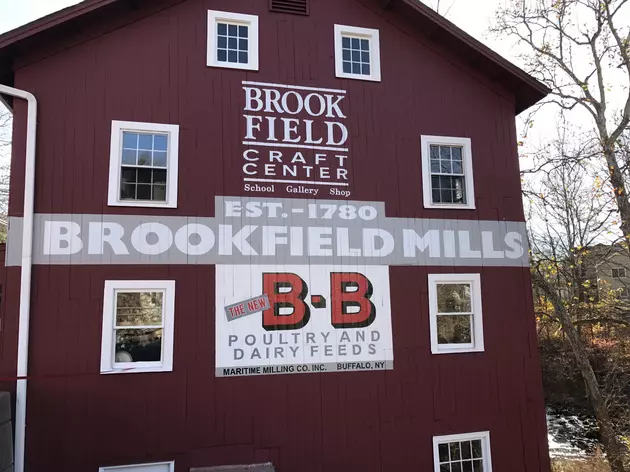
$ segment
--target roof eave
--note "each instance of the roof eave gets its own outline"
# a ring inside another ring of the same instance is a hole
[[[418,0],[386,0],[383,5],[390,8],[397,1],[404,3],[427,18],[440,30],[446,33],[472,52],[477,54],[486,62],[502,72],[503,79],[514,84],[516,115],[532,106],[547,96],[552,91],[548,87],[468,34],[460,28]]]
[[[38,19],[0,35],[0,50],[58,25],[79,17],[120,0],[85,0],[77,4],[68,7]]]

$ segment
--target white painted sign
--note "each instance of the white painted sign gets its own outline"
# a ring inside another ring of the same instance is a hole
[[[278,265],[218,265],[216,269],[216,376],[234,376],[345,371],[382,370],[393,368],[393,356],[389,275],[389,268],[384,266]],[[266,295],[270,306],[261,312],[231,320],[226,315],[225,308]]]
[[[525,224],[521,222],[397,218],[386,217],[385,204],[378,202],[232,197],[216,197],[216,217],[121,215],[35,215],[33,259],[34,264],[90,264],[202,264],[263,265],[269,264],[314,265],[340,264],[361,265],[499,266],[528,267]],[[20,265],[21,258],[22,219],[10,217],[7,266]]]
[[[244,191],[249,192],[301,197],[307,196],[323,198],[334,197],[350,198],[349,131],[345,123],[347,119],[344,109],[347,99],[345,90],[323,89],[293,85],[261,83],[244,81],[243,86],[245,101],[243,112],[245,131],[243,139],[243,161]]]

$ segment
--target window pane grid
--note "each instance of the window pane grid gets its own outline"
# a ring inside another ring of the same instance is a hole
[[[474,345],[474,336],[473,315],[437,315],[437,340],[439,345],[465,345],[467,346]]]
[[[166,202],[166,187],[168,167],[168,135],[164,134],[123,131],[122,135],[123,139],[121,165],[120,200],[141,200],[161,202]]]
[[[459,441],[439,444],[438,448],[440,472],[484,472],[484,460],[481,440],[472,440],[468,441]]]
[[[237,24],[222,22],[217,22],[217,61],[222,62],[238,64],[248,64],[249,60],[249,25]]]
[[[440,283],[436,284],[437,302],[436,313],[437,335],[437,343],[443,345],[470,345],[474,344],[474,318],[472,294],[472,284],[468,283],[455,283]]]
[[[164,134],[158,134],[138,133],[123,131],[122,162],[125,165],[132,165],[156,167],[167,167],[168,136]]]
[[[115,330],[115,354],[114,365],[141,362],[162,362],[162,350],[163,328],[152,328],[148,329],[138,328],[132,329],[123,329]]]
[[[472,284],[466,282],[448,283],[438,282],[436,288],[438,299],[438,313],[472,313]]]
[[[116,315],[115,328],[142,327],[163,327],[163,304],[164,292],[136,292],[116,291]],[[134,319],[144,321],[139,324],[133,324]],[[123,320],[129,320],[126,324]]]
[[[466,204],[466,198],[465,175],[463,163],[463,148],[459,146],[430,145],[431,186],[433,203],[457,203]]]
[[[371,66],[370,43],[369,39],[347,36],[343,35],[342,38],[342,56],[343,72],[348,74],[365,75],[367,76],[371,75]]]
[[[162,343],[164,324],[164,299],[165,293],[161,291],[145,292],[123,291],[115,291],[115,315],[114,330],[115,356],[114,363],[153,362],[160,362],[162,358]]]

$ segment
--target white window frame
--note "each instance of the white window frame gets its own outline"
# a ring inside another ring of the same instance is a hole
[[[427,136],[423,135],[421,138],[421,152],[423,183],[423,197],[424,207],[430,209],[467,209],[472,210],[476,209],[474,184],[473,165],[472,146],[470,138],[435,136]],[[444,203],[433,203],[432,197],[431,174],[431,165],[430,146],[435,145],[462,147],[463,168],[464,172],[466,191],[466,204]]]
[[[101,374],[156,372],[169,372],[173,370],[174,325],[175,303],[175,281],[169,280],[105,280],[103,308],[102,343],[101,350]],[[145,292],[160,291],[164,292],[163,301],[163,325],[162,348],[162,359],[158,362],[143,362],[115,363],[115,346],[114,331],[116,299],[116,292],[120,291],[141,291]]]
[[[258,16],[252,15],[212,10],[208,10],[207,51],[207,67],[214,67],[258,71],[259,69],[259,23]],[[220,22],[225,22],[229,24],[235,24],[244,26],[248,26],[248,64],[218,62],[217,25]]]
[[[429,309],[431,349],[432,354],[443,354],[464,353],[481,352],[485,351],[481,292],[481,279],[480,274],[428,274]],[[473,342],[469,344],[439,344],[438,339],[437,316],[438,309],[437,290],[437,284],[471,284],[471,292],[473,316],[473,327],[472,334]]]
[[[461,441],[481,440],[482,444],[484,472],[492,472],[492,466],[490,440],[490,435],[489,431],[482,431],[484,432],[467,433],[433,437],[434,472],[440,472],[439,449],[439,444]]]
[[[357,27],[335,24],[334,29],[335,59],[335,69],[337,78],[344,78],[380,82],[381,78],[380,41],[379,30],[375,29]],[[370,40],[370,75],[347,73],[343,71],[342,37],[347,36],[363,39]]]
[[[108,201],[108,206],[135,207],[168,208],[177,208],[178,182],[179,125],[121,121],[113,120],[112,124],[110,150],[110,159]],[[122,157],[122,140],[123,132],[168,134],[167,159],[167,168],[166,201],[162,202],[137,200],[120,200]]]
[[[154,466],[168,466],[169,472],[174,472],[175,468],[175,464],[174,460],[169,462],[150,463],[129,465],[106,467],[100,467],[98,472],[126,472],[125,468],[126,469],[139,469],[138,472],[143,472],[141,468],[146,468]]]

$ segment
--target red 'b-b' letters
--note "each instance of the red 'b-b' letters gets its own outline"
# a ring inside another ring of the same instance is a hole
[[[376,315],[376,310],[374,304],[370,301],[373,291],[372,285],[368,278],[359,273],[331,273],[331,310],[332,324],[336,329],[353,328],[360,328],[369,326],[374,322]]]
[[[306,325],[310,319],[310,310],[308,305],[304,301],[308,293],[308,287],[305,281],[295,274],[291,273],[263,273],[263,293],[267,294],[271,308],[263,311],[263,328],[268,331],[277,330],[290,330],[299,329]],[[280,314],[280,308],[290,308],[293,310],[291,314],[287,315]]]

